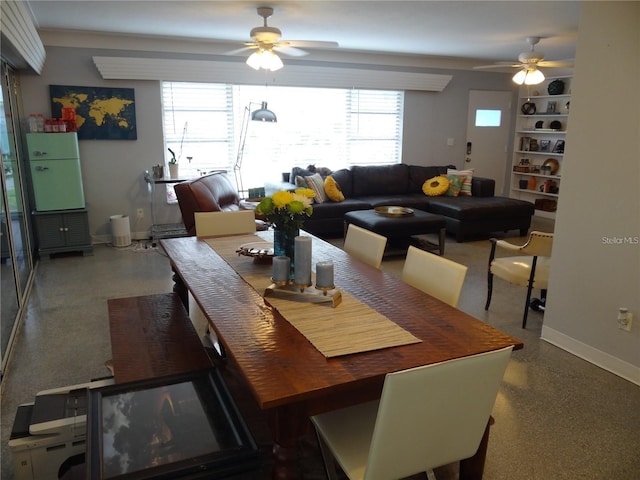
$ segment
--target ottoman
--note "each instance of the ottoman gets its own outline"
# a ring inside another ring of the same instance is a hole
[[[410,241],[411,237],[418,235],[433,233],[437,233],[438,237],[438,242],[437,249],[441,257],[444,253],[446,228],[446,220],[441,216],[414,209],[413,215],[401,216],[387,216],[381,215],[371,209],[369,210],[360,210],[348,212],[344,215],[345,229],[345,233],[348,225],[352,223],[356,225],[384,236],[390,241],[397,240],[405,240]]]

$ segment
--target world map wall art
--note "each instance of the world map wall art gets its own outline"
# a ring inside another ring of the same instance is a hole
[[[114,140],[137,140],[134,89],[126,88],[91,87],[50,85],[51,111],[53,118],[62,118],[62,108],[73,108],[76,113],[76,122],[79,140],[95,139]]]

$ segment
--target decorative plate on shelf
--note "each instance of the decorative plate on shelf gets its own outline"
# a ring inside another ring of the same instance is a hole
[[[381,206],[375,208],[375,213],[379,215],[390,217],[399,217],[410,216],[414,215],[414,210],[409,208],[398,206]]]
[[[558,171],[560,167],[558,160],[553,158],[548,158],[543,164],[543,166],[550,166],[551,168],[550,173],[551,175],[555,175]]]
[[[536,113],[536,104],[532,102],[526,102],[522,105],[521,110],[524,115],[532,115]]]
[[[256,259],[271,259],[274,255],[274,248],[273,243],[269,242],[252,242],[241,245],[236,251],[239,255],[243,255],[255,258]]]

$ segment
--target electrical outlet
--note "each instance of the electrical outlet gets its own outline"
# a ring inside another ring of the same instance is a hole
[[[144,218],[144,209],[140,208],[138,209],[137,210],[137,218],[140,219]]]
[[[618,319],[618,328],[627,331],[631,331],[632,321],[632,313],[626,308],[620,308],[617,319]]]

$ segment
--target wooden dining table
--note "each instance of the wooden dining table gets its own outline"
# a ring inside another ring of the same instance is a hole
[[[274,444],[273,479],[299,478],[296,463],[298,439],[307,426],[311,415],[379,398],[385,377],[388,373],[513,346],[516,350],[524,347],[521,341],[405,283],[395,277],[368,265],[329,243],[314,236],[302,233],[312,237],[312,262],[333,260],[336,287],[387,318],[417,338],[418,342],[327,358],[264,298],[264,291],[257,291],[243,279],[218,250],[257,241],[272,241],[272,231],[250,234],[227,237],[217,246],[215,240],[192,237],[164,239],[160,242],[170,261],[174,273],[175,289],[187,306],[189,291],[202,310],[224,349],[226,356],[241,374],[258,406],[267,413]],[[488,425],[477,455],[460,463],[460,479],[482,479],[489,429]],[[270,275],[270,267],[247,256],[237,259],[245,269],[256,269]],[[334,308],[326,305],[318,305],[313,308]]]

